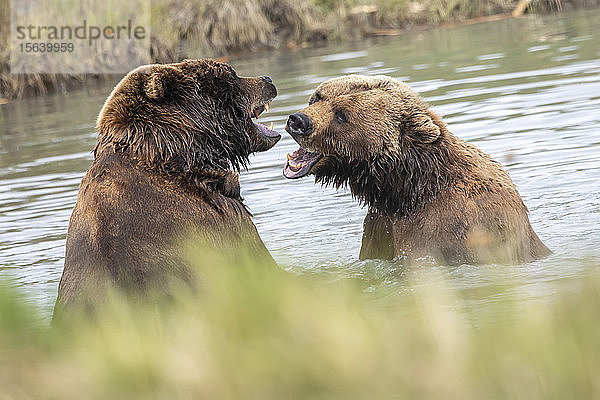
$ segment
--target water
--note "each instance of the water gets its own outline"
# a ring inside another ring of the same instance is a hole
[[[320,48],[265,53],[231,62],[241,75],[271,75],[280,92],[269,113],[260,117],[263,123],[273,122],[284,138],[269,152],[252,157],[252,167],[241,176],[243,194],[262,238],[276,260],[286,269],[323,278],[357,277],[364,280],[367,291],[378,293],[403,293],[404,276],[418,282],[421,272],[437,268],[452,287],[461,290],[472,303],[491,303],[503,298],[508,292],[481,293],[499,275],[511,277],[517,283],[512,290],[533,301],[548,299],[557,289],[554,282],[586,274],[585,264],[600,255],[600,97],[600,13],[599,9],[538,18],[513,19],[481,24],[437,29]],[[314,88],[325,79],[350,73],[391,75],[410,84],[441,114],[453,133],[476,144],[505,164],[530,211],[531,222],[540,237],[555,252],[549,258],[526,265],[506,267],[486,266],[437,267],[427,265],[409,270],[394,262],[358,261],[363,219],[366,212],[344,189],[339,191],[314,185],[312,178],[290,181],[281,176],[286,153],[298,147],[284,131],[287,115],[303,107]],[[53,306],[63,265],[65,238],[70,214],[76,200],[79,182],[89,165],[95,140],[94,123],[101,106],[115,82],[93,85],[65,96],[53,95],[0,105],[0,278],[7,278],[24,290],[28,298],[48,316]]]

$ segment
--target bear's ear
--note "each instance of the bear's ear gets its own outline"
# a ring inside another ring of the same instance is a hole
[[[431,143],[438,139],[441,134],[441,129],[433,120],[430,116],[424,113],[420,113],[418,114],[412,115],[407,125],[407,133],[414,139],[422,143]]]
[[[157,100],[165,97],[171,88],[175,86],[176,82],[181,81],[182,71],[175,67],[170,65],[163,65],[148,74],[144,89],[146,96],[150,99]]]
[[[156,100],[162,98],[164,95],[166,88],[165,76],[160,72],[153,72],[148,79],[145,86],[145,92],[148,98]]]

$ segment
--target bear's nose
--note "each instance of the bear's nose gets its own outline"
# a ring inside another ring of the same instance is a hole
[[[288,119],[286,129],[290,134],[295,135],[299,135],[301,136],[310,134],[312,130],[312,122],[309,116],[300,112],[296,112],[298,113],[291,114]]]
[[[266,76],[262,76],[261,79],[268,83],[271,83],[272,85],[273,82],[271,78],[272,77]]]

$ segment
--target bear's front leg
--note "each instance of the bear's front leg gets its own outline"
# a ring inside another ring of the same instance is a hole
[[[370,209],[363,223],[363,229],[362,245],[359,257],[360,260],[371,259],[392,259],[395,255],[394,247],[392,238],[393,234],[392,227],[392,220],[387,216]]]

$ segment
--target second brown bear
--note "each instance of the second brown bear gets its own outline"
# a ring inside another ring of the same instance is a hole
[[[456,137],[418,95],[405,84],[385,76],[370,77],[353,75],[331,79],[321,84],[310,98],[309,106],[289,117],[286,129],[301,147],[288,158],[283,175],[291,179],[313,174],[318,182],[337,186],[348,185],[353,195],[370,206],[365,221],[360,259],[376,258],[387,259],[402,255],[411,260],[431,256],[441,264],[523,263],[545,256],[551,252],[537,236],[529,222],[528,211],[508,174],[499,163],[475,146]]]

